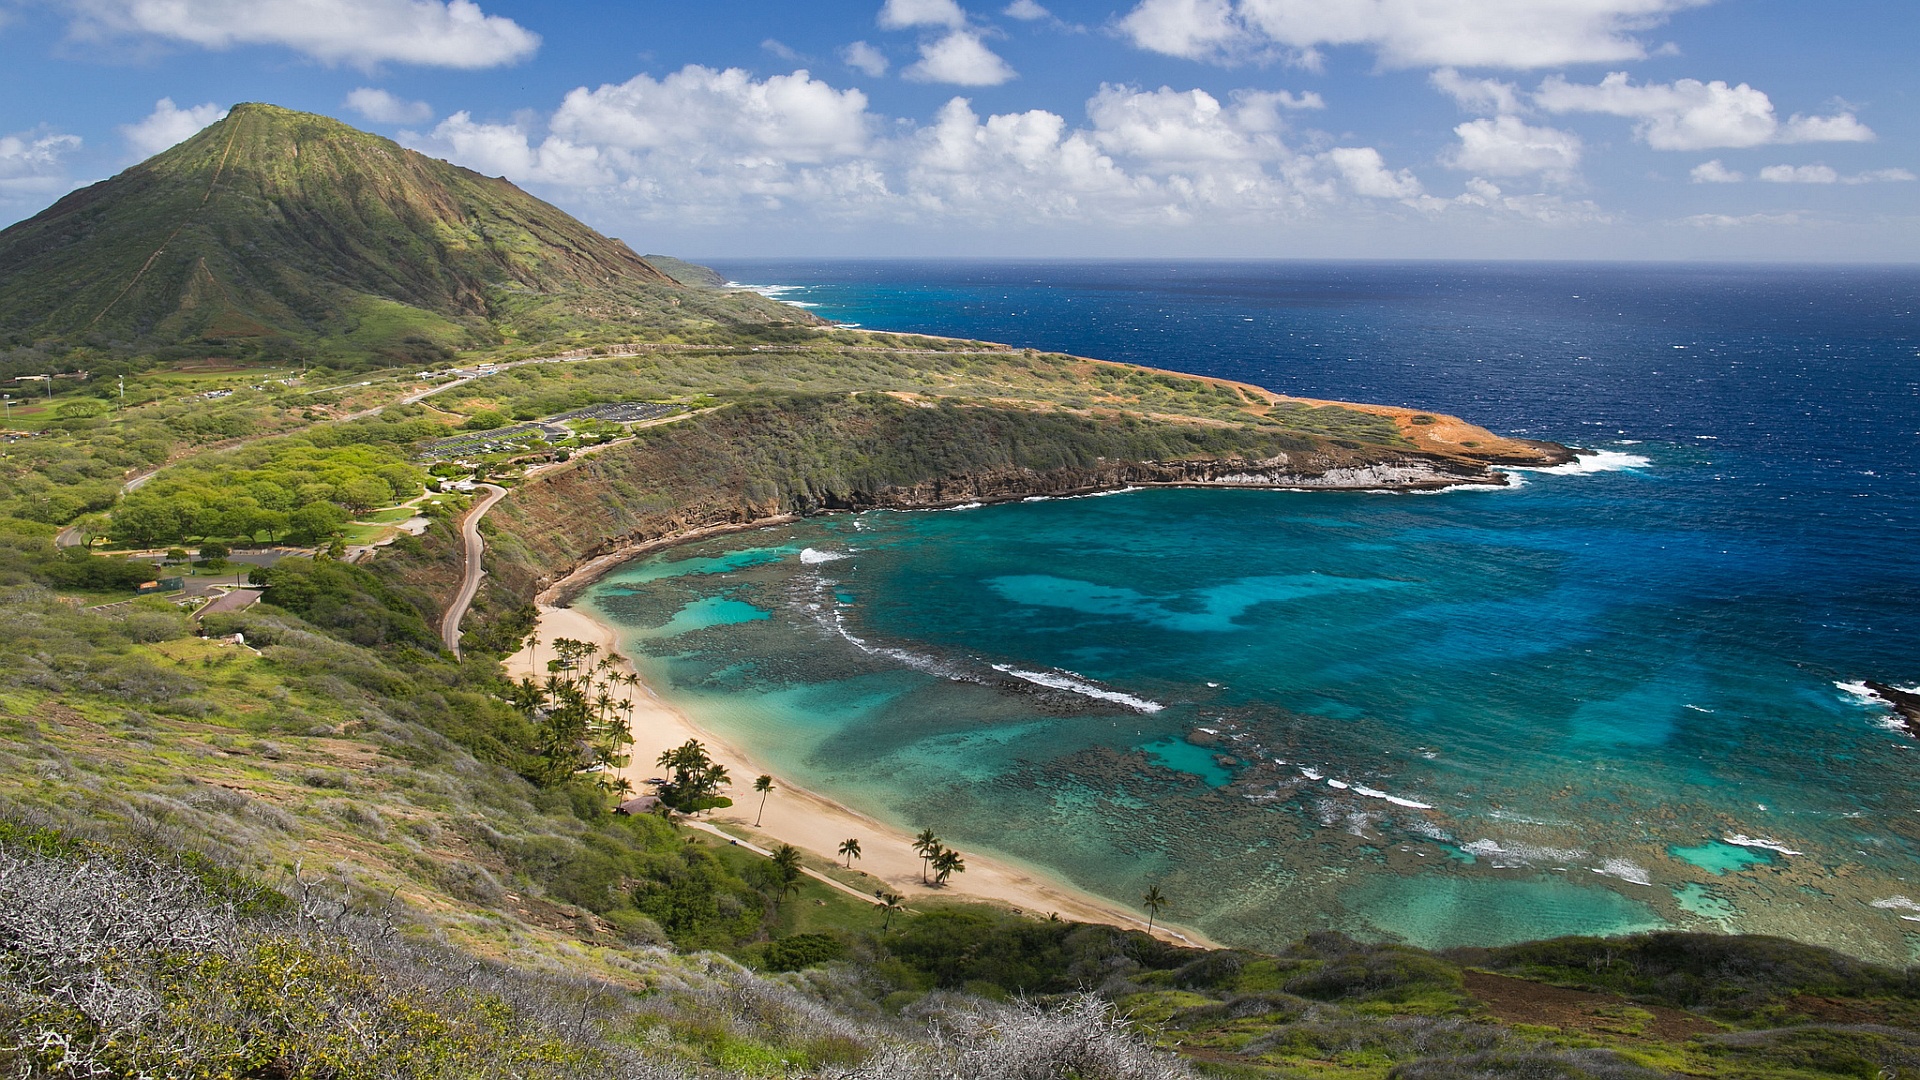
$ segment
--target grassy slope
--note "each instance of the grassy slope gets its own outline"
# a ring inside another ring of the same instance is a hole
[[[659,338],[810,319],[757,296],[683,288],[617,242],[511,185],[423,156],[325,117],[249,103],[181,144],[0,233],[0,332],[19,345],[46,339],[132,349],[225,345],[270,352],[306,351],[430,360],[453,348],[512,340],[558,340],[573,334],[645,330]]]

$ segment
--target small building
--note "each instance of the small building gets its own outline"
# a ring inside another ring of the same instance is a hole
[[[621,803],[614,812],[618,814],[633,816],[638,816],[655,812],[660,804],[660,799],[656,796],[647,795],[636,797]]]

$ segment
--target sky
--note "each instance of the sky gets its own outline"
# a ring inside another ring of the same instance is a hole
[[[437,157],[513,181],[640,250],[700,258],[893,256],[1580,259],[1915,262],[1920,250],[1920,0],[704,0],[578,0],[0,0],[0,223],[12,222],[189,136],[239,101],[263,101],[334,116]]]

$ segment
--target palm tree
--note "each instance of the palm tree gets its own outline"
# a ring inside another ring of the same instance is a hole
[[[850,869],[852,860],[861,857],[861,846],[858,838],[849,838],[841,842],[838,848],[838,853],[847,858],[847,868]]]
[[[1152,932],[1155,919],[1167,902],[1159,887],[1155,885],[1150,887],[1143,897],[1142,903],[1150,912],[1148,927],[1148,933]]]
[[[758,828],[763,814],[767,796],[775,787],[773,779],[770,775],[763,774],[756,779],[753,785],[753,790],[762,794],[762,802],[756,814],[755,828]]]
[[[793,845],[783,843],[776,849],[771,857],[780,879],[780,896],[782,900],[788,892],[797,891],[799,879],[802,875],[801,851]]]
[[[883,930],[889,928],[891,919],[895,913],[901,910],[905,898],[899,894],[890,892],[882,893],[881,901],[885,916],[883,923]]]
[[[954,850],[943,847],[931,859],[935,872],[935,885],[944,885],[951,875],[965,870],[965,864],[960,854]]]
[[[913,843],[913,849],[923,858],[923,884],[927,876],[927,865],[932,856],[933,852],[942,846],[940,841],[931,828],[924,828],[916,837]]]

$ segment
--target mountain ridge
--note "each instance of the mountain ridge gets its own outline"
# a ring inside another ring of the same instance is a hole
[[[329,353],[393,359],[517,341],[555,340],[608,331],[682,335],[815,322],[812,317],[757,296],[686,288],[617,241],[511,184],[422,154],[327,117],[247,102],[189,139],[110,178],[69,194],[41,213],[0,232],[0,333],[17,345],[48,341],[125,350],[221,347],[238,354]]]

